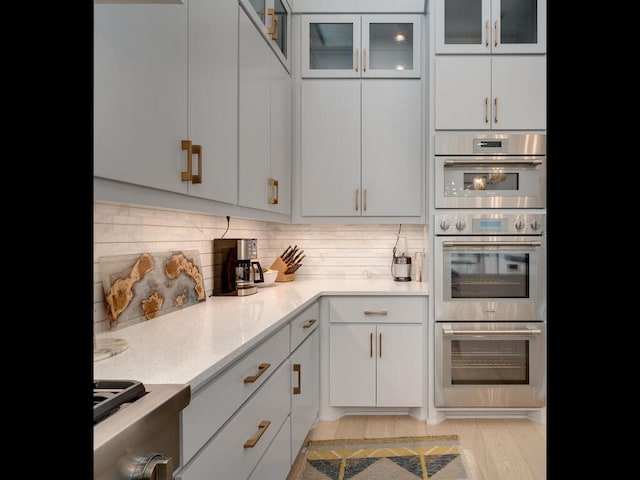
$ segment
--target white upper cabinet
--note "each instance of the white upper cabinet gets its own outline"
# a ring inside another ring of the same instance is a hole
[[[546,53],[546,0],[435,0],[435,54],[457,53],[512,54]]]
[[[94,5],[94,176],[227,203],[237,203],[237,27],[238,6],[235,0],[212,2],[205,0],[185,0],[184,4],[135,4]]]
[[[441,55],[435,57],[435,128],[439,130],[546,130],[546,55],[515,55],[493,56],[463,55]]]
[[[421,74],[421,15],[302,15],[301,60],[301,77],[340,77],[345,78],[406,77],[420,78]]]
[[[355,81],[349,79],[335,80],[314,79],[303,81],[301,87],[301,216],[306,217],[421,217],[423,210],[423,178],[424,172],[422,159],[421,82],[415,79],[398,80],[382,79]]]
[[[240,11],[239,26],[239,104],[238,201],[239,205],[277,213],[291,214],[291,77],[269,48],[244,11]]]
[[[289,73],[290,71],[290,47],[289,42],[291,27],[291,8],[287,0],[239,0],[240,4],[255,25],[267,41]]]

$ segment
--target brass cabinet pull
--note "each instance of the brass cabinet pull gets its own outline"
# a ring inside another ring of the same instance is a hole
[[[373,357],[373,349],[372,351],[373,343],[373,333],[370,333],[370,357]]]
[[[355,71],[357,72],[359,71],[359,67],[358,62],[359,64],[358,57],[358,49],[355,49],[354,52],[354,59],[355,59],[354,63],[355,67]]]
[[[192,141],[188,140],[181,140],[181,149],[187,151],[187,170],[182,172],[181,173],[181,181],[192,181],[192,183],[202,183],[202,149],[201,145],[192,145]],[[194,153],[198,155],[198,175],[193,175],[193,165],[192,158]]]
[[[191,180],[193,184],[198,184],[202,183],[202,145],[192,145],[192,153],[197,154],[198,158],[198,175],[192,174],[191,176]]]
[[[389,311],[385,310],[371,311],[372,310],[365,310],[364,313],[366,315],[387,315]]]
[[[258,373],[254,375],[246,377],[244,381],[245,384],[249,383],[253,383],[270,367],[270,363],[261,363],[258,368]]]
[[[366,49],[363,49],[363,72],[366,72],[367,67],[366,64],[367,60],[366,59]]]
[[[380,333],[379,336],[379,356],[381,359],[382,355],[382,333]]]
[[[264,420],[259,423],[258,432],[257,430],[256,436],[248,440],[244,444],[244,448],[252,448],[255,446],[270,424],[270,421]]]
[[[268,11],[268,15],[272,17],[272,22],[271,26],[267,32],[271,37],[272,40],[277,40],[278,38],[278,28],[277,30],[278,21],[273,8],[269,8]]]
[[[498,20],[496,20],[494,24],[494,30],[495,28],[494,35],[494,47],[497,47],[498,45]]]
[[[367,200],[366,202],[367,196],[367,190],[365,189],[363,189],[363,211],[366,211],[367,209]]]
[[[495,115],[494,120],[495,123],[498,123],[498,97],[495,97],[494,102]]]
[[[187,170],[182,172],[181,173],[181,181],[190,181],[192,178],[192,142],[189,140],[182,140],[181,143],[182,150],[187,150]]]
[[[485,123],[488,123],[489,121],[488,116],[489,118],[489,101],[488,97],[485,97]]]
[[[359,209],[358,201],[358,197],[359,189],[356,189],[355,192],[355,210],[358,211]]]
[[[271,204],[278,204],[279,190],[279,184],[278,180],[273,178],[269,178],[268,181],[270,188],[271,195],[268,198],[268,203]]]
[[[297,374],[297,378],[298,386],[293,388],[293,394],[301,394],[301,365],[299,364],[294,364],[293,367],[293,371],[298,373]]]
[[[303,325],[303,329],[310,328],[316,321],[316,319],[310,319]]]
[[[490,25],[490,21],[488,20],[486,20],[486,24],[485,28],[486,32],[485,31],[486,36],[485,43],[485,47],[488,47],[489,45],[490,31],[491,33]]]

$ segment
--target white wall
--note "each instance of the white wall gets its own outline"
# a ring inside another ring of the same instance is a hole
[[[212,259],[213,239],[221,237],[227,228],[226,216],[222,216],[156,208],[99,202],[94,202],[94,291],[94,331],[97,333],[108,329],[107,313],[104,302],[104,293],[100,270],[100,257],[107,256],[176,250],[196,250],[200,252],[200,259],[208,297],[212,293],[213,281]],[[305,252],[304,265],[295,273],[297,278],[327,275],[354,277],[391,275],[391,257],[400,224],[382,225],[292,225],[241,219],[232,216],[226,238],[248,237],[258,239],[258,259],[266,269],[290,245],[296,245]],[[408,249],[411,253],[427,248],[426,226],[402,224],[402,234],[407,237]]]

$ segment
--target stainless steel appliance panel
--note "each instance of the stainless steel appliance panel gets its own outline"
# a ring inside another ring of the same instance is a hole
[[[544,208],[546,204],[546,136],[542,134],[466,134],[438,133],[435,138],[435,208]]]
[[[535,408],[544,406],[546,401],[545,356],[546,334],[544,322],[511,323],[443,322],[435,324],[435,406],[444,408],[471,407],[475,408],[490,407]]]

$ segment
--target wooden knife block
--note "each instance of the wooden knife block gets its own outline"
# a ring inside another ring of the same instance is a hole
[[[284,274],[288,267],[284,262],[279,256],[273,263],[270,268],[278,271],[279,272],[276,278],[275,282],[286,282],[295,280],[295,273],[289,274]]]

